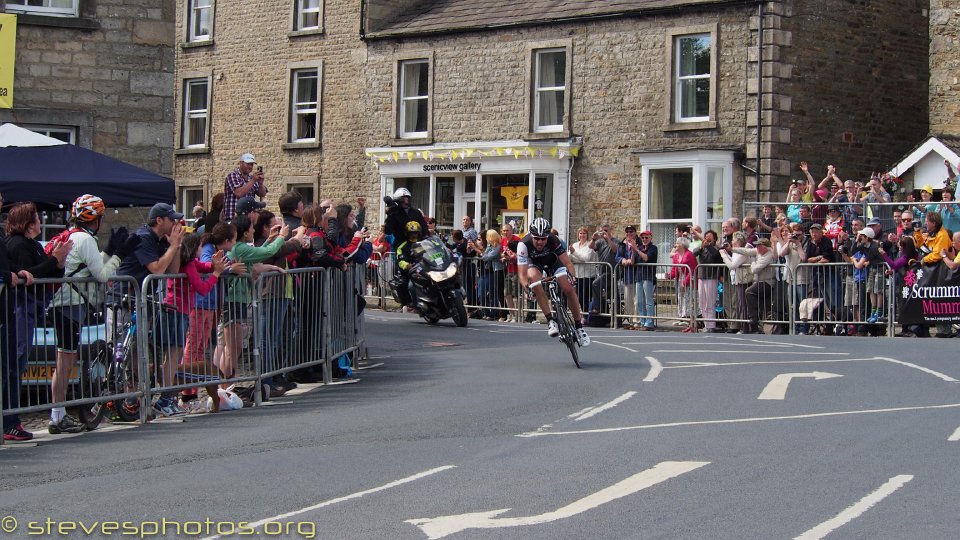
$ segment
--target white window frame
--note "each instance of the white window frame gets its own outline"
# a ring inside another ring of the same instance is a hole
[[[323,24],[324,0],[317,0],[317,7],[306,7],[305,4],[310,0],[294,0],[294,20],[293,31],[301,31],[322,30]],[[307,14],[313,13],[317,13],[317,21],[316,25],[306,25],[304,22]]]
[[[547,87],[541,86],[540,73],[541,75],[541,61],[544,55],[548,54],[563,53],[565,60],[565,66],[567,66],[570,60],[567,56],[567,48],[557,48],[539,49],[534,52],[535,57],[534,66],[534,86],[533,90],[534,96],[533,125],[534,124],[534,133],[555,133],[564,131],[565,119],[568,113],[567,106],[567,99],[566,71],[561,77],[563,84],[562,86],[553,86]],[[563,115],[560,119],[560,124],[540,125],[541,97],[545,92],[561,93],[562,96],[560,100],[564,105]]]
[[[212,77],[206,76],[207,77],[183,78],[183,92],[181,126],[181,143],[180,147],[185,149],[194,148],[206,148],[210,147],[211,105]],[[188,109],[193,88],[199,86],[200,82],[206,85],[205,93],[206,103],[206,108],[193,110]],[[199,118],[205,118],[205,128],[202,142],[190,144],[188,143],[189,139],[190,121]]]
[[[191,43],[211,41],[213,36],[214,14],[214,0],[188,0],[187,15],[187,41]],[[209,24],[208,33],[204,34],[199,34],[195,33],[196,21],[202,16],[201,11],[206,11],[209,18]],[[197,4],[202,1],[206,2],[205,7]]]
[[[55,7],[51,7],[47,5],[41,6],[35,6],[25,5],[28,0],[6,0],[4,9],[8,12],[36,15],[64,17],[77,17],[79,9],[79,0],[71,0],[72,7],[68,8]],[[49,4],[50,0],[43,0],[44,4]],[[16,1],[23,3],[20,4],[11,3]]]
[[[321,80],[319,67],[311,67],[291,70],[290,85],[290,103],[289,116],[290,120],[288,141],[293,143],[302,142],[315,142],[319,140],[320,96]],[[301,102],[297,100],[299,93],[299,84],[301,80],[306,80],[311,77],[316,80],[316,94],[313,102],[307,101]],[[298,137],[299,117],[307,114],[314,114],[314,130],[313,137]]]
[[[180,185],[178,188],[178,196],[177,201],[179,206],[178,211],[184,214],[186,218],[192,222],[194,218],[192,214],[194,205],[188,203],[188,193],[199,192],[199,196],[195,199],[202,201],[206,199],[205,195],[206,191],[204,185]]]
[[[42,135],[55,138],[59,140],[63,140],[63,138],[54,135],[67,135],[68,139],[66,143],[76,145],[77,143],[77,128],[70,126],[48,125],[21,125],[21,127]]]
[[[652,229],[652,224],[671,224],[691,221],[686,219],[672,219],[650,220],[650,195],[652,171],[664,169],[692,169],[692,220],[694,224],[702,226],[705,230],[714,223],[732,217],[734,153],[729,151],[711,150],[690,150],[675,152],[653,153],[643,153],[640,157],[641,165],[641,230]],[[711,203],[708,199],[708,190],[710,178],[710,169],[723,169],[722,194],[719,203],[723,206],[719,217],[708,218],[707,209]]]
[[[676,36],[674,38],[674,73],[673,77],[675,86],[674,93],[674,103],[675,121],[679,123],[710,121],[710,107],[709,103],[713,97],[713,85],[708,84],[711,94],[708,98],[708,111],[706,116],[696,116],[686,117],[682,116],[682,110],[684,82],[691,81],[707,80],[708,83],[712,83],[713,71],[714,44],[712,37],[709,33],[701,33]],[[681,74],[682,52],[681,41],[689,39],[707,39],[710,43],[710,72],[703,74],[698,74],[683,76]]]
[[[431,112],[432,75],[432,63],[429,58],[404,59],[399,62],[398,93],[398,131],[400,139],[422,139],[429,136],[431,124],[430,120]],[[428,82],[426,95],[408,95],[405,83],[405,71],[408,66],[423,66],[428,70],[427,74]],[[407,103],[426,100],[427,105],[425,109],[426,119],[426,131],[405,131]]]

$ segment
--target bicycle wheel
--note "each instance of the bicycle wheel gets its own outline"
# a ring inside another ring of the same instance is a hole
[[[578,349],[579,345],[577,340],[576,329],[574,325],[570,311],[563,306],[558,302],[554,302],[554,311],[557,317],[561,340],[565,344],[569,350],[576,366],[578,369],[582,368],[579,361]]]
[[[102,395],[109,394],[110,390],[107,381],[107,374],[109,358],[109,349],[103,340],[98,340],[91,347],[91,357],[83,360],[80,372],[80,391],[82,398],[97,397]],[[97,428],[105,415],[107,408],[106,402],[98,402],[77,407],[77,415],[79,420],[86,425],[88,430],[93,430]]]

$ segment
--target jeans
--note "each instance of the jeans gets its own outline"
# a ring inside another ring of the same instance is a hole
[[[655,297],[654,295],[656,282],[652,280],[642,280],[636,283],[636,309],[638,314],[641,315],[640,322],[643,326],[650,328],[654,328],[655,304]]]

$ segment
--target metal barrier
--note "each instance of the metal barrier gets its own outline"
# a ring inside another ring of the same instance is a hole
[[[218,385],[253,381],[259,390],[261,382],[277,374],[322,363],[325,383],[333,379],[332,360],[348,356],[350,369],[365,355],[365,336],[360,306],[364,268],[351,264],[345,273],[338,269],[309,268],[262,274],[255,284],[250,276],[223,275],[212,293],[213,301],[184,302],[195,295],[184,274],[148,276],[140,287],[133,278],[116,276],[107,283],[81,278],[35,280],[32,286],[6,289],[0,297],[0,308],[7,310],[7,323],[0,330],[0,353],[4,362],[3,383],[0,387],[0,416],[12,416],[59,407],[79,407],[80,420],[95,426],[108,411],[124,420],[146,422],[154,393],[173,400],[177,391],[188,392],[203,387],[214,393]],[[252,391],[254,402],[260,405],[261,392]]]
[[[133,307],[138,304],[139,291],[132,277],[114,277],[110,282],[102,283],[90,278],[36,279],[32,285],[5,289],[2,300],[7,322],[0,331],[0,353],[3,357],[3,383],[0,387],[0,411],[4,417],[47,410],[53,407],[76,408],[79,421],[91,424],[100,420],[96,416],[105,414],[107,403],[118,406],[127,401],[143,400],[143,388],[138,382],[142,376],[137,359],[133,355],[119,356],[120,363],[114,364],[116,353],[108,306],[126,303]],[[140,415],[134,404],[129,420]]]
[[[697,313],[696,294],[696,276],[691,274],[689,266],[666,263],[658,263],[652,264],[642,263],[628,266],[617,265],[613,274],[617,296],[609,298],[615,307],[614,320],[616,326],[655,328],[659,322],[669,320],[678,326],[694,326]],[[672,276],[681,276],[685,279],[680,280]]]

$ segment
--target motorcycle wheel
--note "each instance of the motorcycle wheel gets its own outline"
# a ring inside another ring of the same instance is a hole
[[[104,340],[99,340],[92,344],[90,358],[83,360],[79,374],[80,380],[80,391],[81,397],[97,397],[110,393],[106,378],[109,350]],[[77,407],[76,412],[78,419],[85,424],[88,430],[95,430],[102,421],[107,410],[107,402],[98,402]]]
[[[469,321],[462,296],[458,294],[454,294],[453,304],[452,317],[457,327],[465,327]]]

